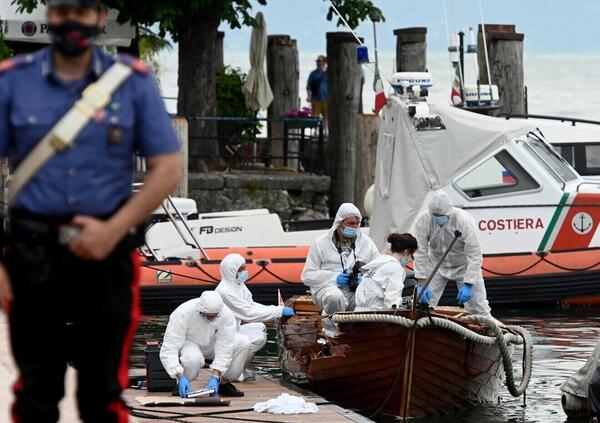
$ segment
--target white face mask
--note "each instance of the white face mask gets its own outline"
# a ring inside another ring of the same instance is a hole
[[[238,273],[237,276],[236,280],[240,283],[245,283],[248,279],[249,274],[247,270],[245,270]]]

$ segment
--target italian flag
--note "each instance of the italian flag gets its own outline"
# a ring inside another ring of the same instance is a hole
[[[385,95],[384,88],[381,78],[378,71],[375,74],[373,85],[373,88],[375,92],[375,99],[374,114],[378,114],[381,109],[387,104],[387,99]]]
[[[454,61],[453,66],[455,70],[452,83],[451,98],[451,103],[455,106],[462,104],[461,91],[461,81],[460,68],[458,63]]]

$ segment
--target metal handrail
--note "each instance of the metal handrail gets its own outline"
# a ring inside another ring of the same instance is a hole
[[[511,118],[522,118],[526,119],[530,118],[535,119],[539,119],[552,120],[564,122],[571,122],[572,126],[576,126],[576,123],[580,123],[596,125],[600,125],[600,121],[568,117],[554,116],[550,115],[530,114],[501,113],[497,117],[504,117],[507,121]]]

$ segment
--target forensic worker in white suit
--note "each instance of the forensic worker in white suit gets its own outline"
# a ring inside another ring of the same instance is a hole
[[[291,316],[295,313],[292,308],[283,306],[265,305],[255,302],[250,291],[245,284],[249,277],[245,259],[241,255],[233,253],[224,257],[220,264],[221,275],[222,279],[215,290],[221,297],[224,303],[233,313],[236,319],[238,332],[243,335],[247,336],[251,344],[250,353],[247,360],[246,367],[247,369],[256,352],[263,348],[266,343],[267,334],[264,322],[278,318]],[[252,372],[247,371],[245,375],[246,380],[252,377]]]
[[[460,231],[462,235],[457,239],[449,253],[430,283],[428,291],[421,298],[421,302],[427,302],[432,308],[437,305],[448,281],[454,281],[457,285],[459,292],[456,300],[460,305],[464,304],[466,311],[472,314],[491,316],[491,310],[487,299],[485,286],[481,268],[483,259],[474,218],[467,212],[453,206],[448,196],[442,191],[437,191],[432,194],[428,204],[428,210],[421,214],[414,223],[412,232],[417,239],[418,247],[415,253],[414,268],[416,277],[420,283],[424,282],[453,240],[455,231]],[[423,289],[421,284],[418,289]]]
[[[379,251],[371,239],[360,231],[361,214],[357,207],[350,203],[344,203],[339,207],[333,224],[330,230],[316,239],[309,251],[301,278],[302,282],[310,288],[312,299],[325,315],[341,311],[353,310],[355,306],[355,294],[349,282],[349,278],[357,261],[367,263],[379,256]]]
[[[210,366],[212,375],[206,388],[215,389],[215,393],[224,396],[243,396],[243,393],[229,382],[238,379],[242,373],[251,348],[250,342],[247,337],[238,334],[235,316],[224,304],[219,294],[213,291],[206,291],[198,298],[190,300],[177,307],[170,316],[160,352],[160,359],[165,369],[170,376],[178,381],[178,392],[182,398],[192,391],[191,381],[195,380],[204,366],[206,358],[213,360]]]

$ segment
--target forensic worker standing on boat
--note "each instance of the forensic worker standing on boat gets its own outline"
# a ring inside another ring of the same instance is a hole
[[[466,310],[472,314],[491,315],[481,268],[483,260],[481,249],[474,220],[470,214],[463,210],[453,206],[448,196],[442,191],[437,191],[432,194],[428,204],[428,210],[418,217],[411,232],[415,235],[418,243],[414,264],[415,275],[421,284],[424,282],[452,242],[456,230],[460,231],[462,235],[457,240],[430,283],[427,291],[421,298],[421,302],[427,302],[432,308],[437,305],[448,281],[455,281],[459,290],[457,300],[459,305],[464,304]],[[419,285],[418,289],[421,290],[423,285]]]
[[[355,308],[355,293],[352,286],[352,279],[357,279],[360,283],[360,277],[353,273],[356,262],[368,263],[379,255],[379,251],[371,239],[360,231],[361,214],[357,207],[350,203],[343,203],[338,210],[333,225],[328,232],[318,237],[310,248],[301,279],[304,284],[309,286],[313,300],[326,315],[341,311],[351,310]]]
[[[402,303],[402,292],[406,275],[405,267],[414,259],[413,255],[417,248],[417,240],[409,233],[402,234],[393,233],[388,236],[387,240],[390,244],[391,254],[382,254],[369,263],[362,267],[363,279],[356,291],[356,311],[377,310],[387,310],[400,307]]]
[[[84,422],[124,422],[128,414],[121,398],[121,390],[126,386],[129,349],[139,315],[137,275],[138,262],[135,249],[141,243],[135,230],[175,187],[181,176],[178,154],[179,145],[154,78],[145,64],[129,56],[114,57],[94,45],[95,36],[106,26],[107,9],[95,0],[47,0],[47,16],[51,45],[34,53],[15,57],[0,63],[0,156],[8,157],[11,173],[8,196],[9,200],[10,227],[3,240],[4,250],[0,272],[0,303],[9,316],[12,351],[20,376],[14,387],[16,401],[12,409],[13,420],[23,423],[57,422],[59,415],[58,404],[64,394],[64,380],[67,363],[72,363],[77,370],[77,395],[80,417]],[[145,157],[148,170],[144,186],[132,196],[133,160],[136,151]]]
[[[248,338],[251,344],[251,349],[245,367],[244,380],[253,379],[253,374],[248,368],[256,352],[265,346],[267,338],[266,326],[263,322],[283,317],[289,317],[294,315],[293,309],[289,307],[269,305],[265,305],[255,302],[250,291],[245,284],[249,277],[245,259],[240,254],[229,254],[220,262],[220,270],[222,279],[215,290],[221,297],[224,303],[234,314],[237,320],[238,332]]]
[[[242,373],[251,347],[248,338],[237,333],[236,319],[231,311],[224,304],[219,294],[213,291],[204,291],[200,297],[183,303],[171,313],[160,351],[160,359],[167,373],[178,382],[178,393],[182,398],[192,391],[191,381],[195,380],[204,366],[206,358],[213,360],[210,366],[212,374],[206,387],[215,390],[215,395],[239,397],[245,395],[229,382],[238,379]]]

